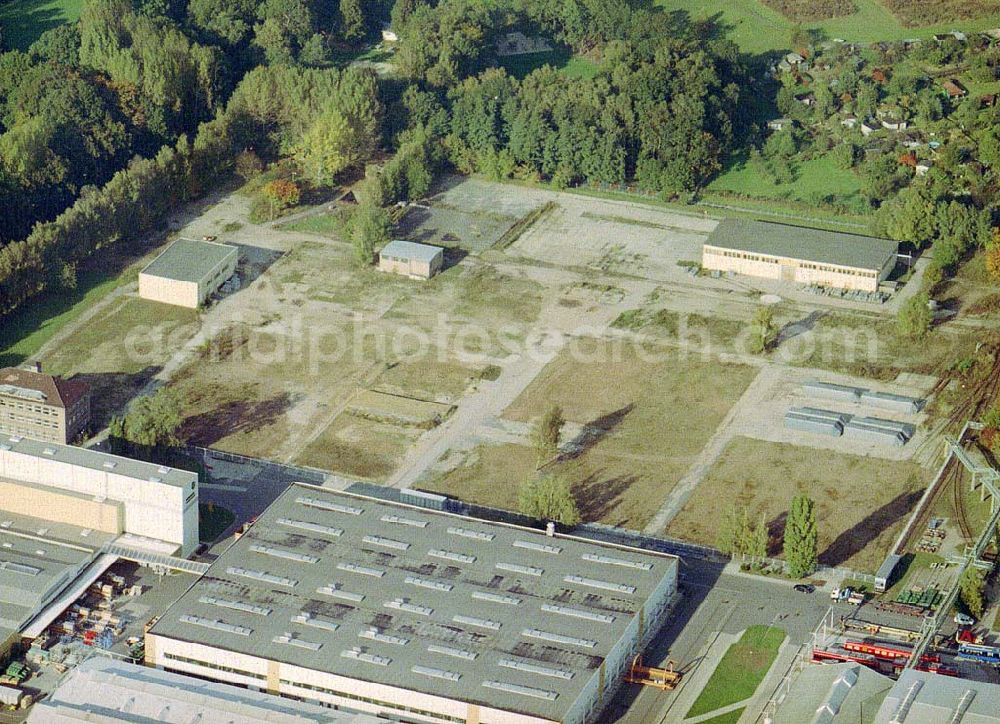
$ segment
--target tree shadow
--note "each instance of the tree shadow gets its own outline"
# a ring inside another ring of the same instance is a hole
[[[291,408],[292,396],[285,392],[268,399],[254,402],[242,400],[230,401],[212,410],[189,417],[183,423],[178,434],[180,438],[188,443],[208,447],[225,438],[238,433],[252,433],[275,423]]]
[[[815,327],[817,323],[827,316],[826,312],[817,310],[812,312],[803,319],[790,322],[783,327],[779,332],[775,341],[775,347],[788,340],[806,333],[812,331]]]
[[[638,477],[634,475],[622,475],[610,477],[604,477],[604,471],[599,470],[592,473],[573,486],[573,493],[584,519],[589,520],[604,520],[613,510],[618,503],[621,496],[637,481]],[[620,526],[624,524],[624,520],[608,522],[614,526]]]
[[[784,533],[788,515],[788,511],[784,511],[767,523],[768,536],[767,553],[768,557],[778,557],[783,551],[783,543]]]
[[[566,444],[566,451],[558,457],[560,461],[564,461],[576,459],[592,448],[611,433],[634,409],[636,403],[631,403],[619,409],[601,416],[584,425],[578,435]]]
[[[900,519],[911,513],[923,494],[923,489],[902,493],[867,516],[856,525],[840,534],[819,556],[819,562],[824,565],[836,567],[858,553],[878,537],[881,533]]]
[[[67,19],[58,8],[51,7],[49,0],[19,0],[15,2],[7,2],[0,6],[0,25],[3,29],[4,49],[9,50],[13,49],[25,51],[45,32],[66,23]]]
[[[74,375],[70,379],[85,382],[91,389],[91,416],[90,429],[99,430],[107,426],[113,417],[122,414],[128,404],[161,370],[161,366],[148,366],[137,373],[82,373]]]

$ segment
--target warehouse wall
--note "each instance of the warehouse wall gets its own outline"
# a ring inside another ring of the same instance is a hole
[[[199,287],[198,283],[174,280],[148,274],[140,273],[139,278],[139,294],[141,298],[157,302],[190,308],[199,308],[201,301],[199,294]]]
[[[117,535],[122,533],[124,529],[122,504],[116,501],[106,501],[98,502],[93,499],[49,489],[7,481],[0,481],[0,509],[22,515],[38,517],[55,522],[64,523]]]
[[[207,272],[198,285],[198,305],[203,304],[208,298],[213,293],[228,279],[235,273],[238,257],[238,251],[234,248],[231,254],[222,262]]]
[[[866,291],[876,291],[879,283],[891,270],[894,257],[887,261],[885,267],[876,275],[875,270],[865,270],[826,264],[819,264],[802,260],[773,257],[765,255],[713,247],[706,244],[703,248],[703,258],[702,265],[705,269],[729,272],[751,276],[779,280],[783,278],[782,271],[786,268],[794,271],[794,283],[809,284]]]

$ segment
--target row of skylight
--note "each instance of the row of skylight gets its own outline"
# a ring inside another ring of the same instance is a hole
[[[410,548],[410,543],[374,535],[365,535],[362,539],[363,542],[384,547],[405,551]]]
[[[254,544],[249,547],[250,551],[273,557],[304,563],[315,563],[319,562],[320,558],[306,554],[258,544]]]
[[[471,661],[476,659],[478,654],[475,652],[454,647],[437,644],[432,644],[427,647],[427,652],[436,653],[461,659]]]
[[[267,607],[255,605],[239,601],[223,599],[205,595],[198,599],[200,603],[231,609],[263,616],[267,616],[272,613],[272,609]]]
[[[411,668],[411,672],[423,675],[455,682],[459,681],[462,677],[459,673],[441,669],[419,665],[416,665]]]
[[[351,649],[343,650],[340,655],[342,657],[381,666],[388,666],[393,660],[388,657],[371,654],[363,651],[357,647],[352,647]]]
[[[516,540],[511,543],[512,547],[522,548],[545,553],[557,555],[561,553],[562,549],[561,547],[530,541],[520,540]]]
[[[603,555],[590,553],[584,553],[581,557],[583,560],[600,563],[648,571],[653,568],[653,564],[646,562],[640,562]]]
[[[337,569],[344,571],[380,578],[384,576],[386,572],[385,570],[371,567],[363,566],[347,562],[337,563]]]
[[[573,678],[574,672],[568,670],[534,664],[514,659],[501,658],[497,663],[501,667],[515,669],[535,674],[568,680]]]
[[[538,577],[542,576],[544,573],[544,569],[540,568],[513,563],[502,562],[498,562],[494,565],[496,569]]]
[[[482,683],[484,687],[516,694],[553,701],[559,696],[556,692],[500,681],[487,680]]]
[[[345,533],[343,529],[305,521],[283,518],[279,518],[276,523],[289,527],[327,535],[334,537],[339,537]]]
[[[251,628],[227,623],[220,620],[210,619],[186,614],[179,617],[180,622],[224,632],[247,637],[254,631]]]
[[[272,642],[282,644],[303,648],[314,652],[321,649],[322,643],[314,642],[299,638],[288,632],[272,638]]]
[[[589,587],[612,591],[620,593],[634,594],[636,590],[635,586],[604,581],[603,580],[587,578],[575,575],[566,575],[563,580],[567,582]]]
[[[239,576],[269,583],[291,587],[295,587],[299,581],[279,576],[262,571],[240,568],[242,567],[229,566],[226,571],[231,575]]]
[[[472,592],[471,597],[474,599],[510,605],[520,605],[522,599],[510,596],[484,591],[477,591]]]
[[[389,608],[405,611],[419,615],[430,616],[434,609],[429,607],[411,603],[401,598],[397,598],[391,601],[384,602],[383,606]]]
[[[340,588],[338,583],[333,583],[329,585],[317,588],[317,593],[352,602],[359,603],[365,599],[365,595],[363,594],[344,590]]]
[[[301,496],[296,498],[296,502],[305,506],[324,510],[358,516],[364,513],[364,509],[306,496]]]
[[[494,541],[495,534],[487,532],[457,527],[450,527],[446,529],[448,534],[486,542]]]
[[[615,616],[586,610],[554,604],[545,603],[540,606],[542,611],[593,621],[605,623],[611,623],[615,621]]]
[[[569,645],[575,645],[587,648],[593,648],[597,646],[597,641],[554,633],[532,628],[527,628],[522,630],[522,635],[526,637],[533,638]]]
[[[384,522],[403,525],[420,528],[424,528],[428,525],[427,521],[412,519],[400,516],[387,514],[380,517],[380,521]]]
[[[451,584],[446,582],[420,578],[408,574],[405,579],[405,583],[424,588],[446,592],[450,592],[455,587]]]
[[[299,624],[329,631],[335,631],[340,627],[337,623],[323,619],[318,618],[306,612],[302,612],[292,617],[291,622]]]
[[[370,627],[359,632],[358,637],[393,645],[404,646],[409,643],[409,639],[389,634],[382,633],[376,627]]]
[[[464,624],[481,628],[485,628],[493,630],[499,630],[502,626],[501,622],[464,615],[454,615],[452,618],[452,622]]]
[[[470,564],[476,562],[476,556],[438,549],[431,549],[427,555],[429,556],[457,562]]]

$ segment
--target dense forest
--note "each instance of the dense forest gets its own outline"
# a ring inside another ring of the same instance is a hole
[[[0,212],[8,222],[0,228],[0,316],[44,290],[75,284],[76,264],[96,253],[113,254],[161,223],[169,211],[232,177],[282,159],[296,164],[299,182],[321,190],[362,171],[369,177],[358,191],[363,203],[350,228],[369,257],[372,232],[388,225],[382,206],[426,194],[436,173],[447,165],[464,173],[551,183],[558,188],[584,184],[629,184],[664,198],[691,198],[735,155],[750,148],[760,167],[780,171],[805,147],[824,154],[832,136],[808,138],[799,131],[766,135],[760,112],[765,97],[789,116],[801,115],[794,78],[778,81],[766,75],[766,58],[748,58],[715,27],[662,11],[640,0],[84,0],[80,21],[46,31],[28,50],[0,53]],[[852,164],[871,178],[870,207],[887,206],[877,219],[880,231],[916,241],[912,212],[931,196],[938,207],[929,238],[962,236],[954,255],[990,235],[991,194],[955,198],[945,162],[919,185],[887,155]],[[591,64],[594,72],[574,75],[546,65],[521,74],[506,71],[498,55],[498,42],[513,30],[544,39]],[[352,63],[388,26],[398,35],[390,72],[377,73],[372,64]],[[271,187],[284,200],[298,198],[298,188]],[[984,190],[995,189],[995,174],[986,166]],[[870,81],[855,87],[859,107]],[[860,158],[861,146],[842,144]]]

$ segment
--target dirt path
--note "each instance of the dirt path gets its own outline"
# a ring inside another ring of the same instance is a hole
[[[651,534],[660,534],[681,510],[691,495],[707,474],[735,435],[739,433],[733,423],[742,410],[755,408],[770,392],[776,379],[780,378],[784,372],[783,367],[776,365],[765,365],[744,392],[735,405],[733,405],[717,429],[683,477],[678,481],[662,506],[645,528],[645,532]]]

